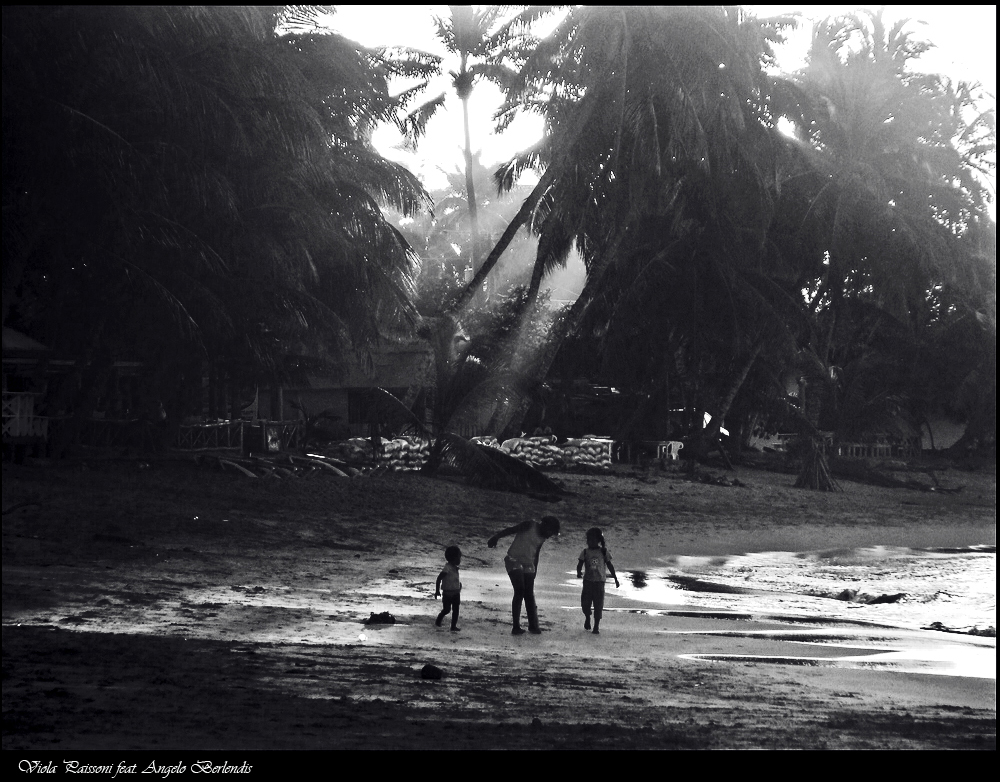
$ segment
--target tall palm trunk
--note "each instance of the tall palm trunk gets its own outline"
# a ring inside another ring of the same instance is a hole
[[[473,160],[469,120],[469,97],[466,93],[461,96],[463,113],[464,133],[464,149],[466,192],[470,222],[471,235],[470,268],[475,272],[479,254],[480,235],[478,216],[478,205],[474,182]],[[464,73],[466,66],[466,57],[463,53],[462,60],[462,70]]]

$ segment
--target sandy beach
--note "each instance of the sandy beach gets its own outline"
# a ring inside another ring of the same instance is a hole
[[[267,481],[207,470],[181,458],[146,462],[105,461],[3,467],[3,748],[19,750],[527,749],[996,748],[995,635],[926,630],[898,618],[906,605],[866,606],[851,614],[830,598],[777,592],[760,570],[744,566],[738,589],[731,568],[691,575],[697,588],[659,592],[652,588],[692,558],[720,565],[753,552],[818,552],[876,547],[984,547],[995,574],[996,468],[939,472],[941,485],[962,490],[936,493],[844,483],[841,494],[794,490],[794,475],[740,468],[738,487],[692,482],[676,471],[640,470],[620,465],[603,474],[554,474],[569,493],[556,503],[411,474]],[[510,636],[510,585],[501,563],[507,544],[486,548],[488,535],[512,524],[550,514],[560,517],[563,534],[542,549],[536,586],[542,635]],[[575,566],[588,526],[602,526],[624,588],[610,586],[600,636],[583,630]],[[434,582],[452,543],[463,548],[461,633],[435,627]],[[707,584],[720,584],[737,597],[723,605]],[[421,678],[427,663],[442,669],[441,679]],[[373,614],[391,614],[392,624],[366,624]]]

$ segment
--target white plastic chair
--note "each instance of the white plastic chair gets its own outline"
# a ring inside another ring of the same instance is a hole
[[[683,449],[684,443],[677,441],[661,442],[658,446],[657,459],[675,461],[679,459],[679,451]]]

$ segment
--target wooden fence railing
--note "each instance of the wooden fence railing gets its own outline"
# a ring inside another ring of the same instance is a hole
[[[305,435],[305,428],[301,421],[263,421],[258,424],[266,430],[266,451],[278,451],[302,448]]]
[[[186,450],[201,450],[244,449],[248,446],[252,451],[271,452],[300,449],[304,442],[305,430],[302,421],[251,421],[234,420],[181,426],[174,444],[175,448]]]
[[[234,421],[227,420],[211,423],[194,424],[180,426],[174,442],[174,447],[184,450],[242,449],[244,441],[244,428],[246,422],[239,420]]]
[[[903,441],[883,442],[870,443],[852,442],[838,442],[836,448],[837,456],[847,458],[871,459],[876,458],[911,458],[920,454],[919,441],[913,442]]]
[[[188,451],[211,450],[243,450],[245,444],[252,444],[251,449],[257,451],[277,451],[302,448],[304,438],[304,428],[301,421],[260,421],[224,420],[214,422],[180,425],[171,446],[176,449]],[[163,432],[154,424],[145,420],[92,419],[83,422],[73,439],[76,444],[93,447],[114,447],[156,450],[163,445]],[[50,434],[58,435],[71,421],[65,418],[48,418]]]

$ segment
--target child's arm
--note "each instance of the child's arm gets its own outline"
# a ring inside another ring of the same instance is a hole
[[[613,565],[610,561],[606,562],[609,571],[613,577],[615,581],[616,588],[620,588],[620,583]]]
[[[584,560],[579,558],[577,565],[577,578],[582,578],[583,574]]]
[[[526,521],[519,524],[509,527],[493,535],[487,542],[488,547],[492,548],[496,547],[497,543],[500,538],[515,534],[528,529],[533,522],[529,521]]]
[[[440,597],[440,587],[445,574],[443,570],[439,575],[436,582],[435,591],[435,598]]]

